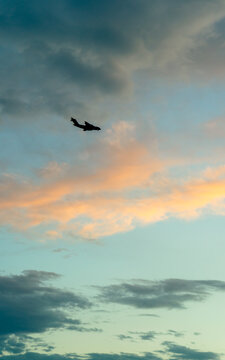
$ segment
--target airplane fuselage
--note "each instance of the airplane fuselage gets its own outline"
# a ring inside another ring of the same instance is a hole
[[[85,125],[79,124],[77,120],[71,117],[71,121],[72,121],[74,126],[80,128],[84,130],[82,131],[88,131],[97,130],[97,131],[101,130],[101,128],[93,125],[85,121]]]

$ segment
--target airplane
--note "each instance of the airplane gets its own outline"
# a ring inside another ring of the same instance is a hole
[[[102,129],[101,128],[93,125],[85,121],[85,125],[83,125],[79,124],[77,120],[71,117],[71,121],[73,124],[75,126],[79,128],[83,129],[83,131],[87,131],[98,130],[98,131]]]

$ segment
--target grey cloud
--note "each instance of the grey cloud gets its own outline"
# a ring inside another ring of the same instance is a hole
[[[214,352],[201,351],[187,347],[178,345],[174,343],[170,342],[165,342],[162,344],[166,346],[166,351],[167,355],[169,353],[173,360],[182,360],[180,359],[187,360],[217,360],[222,359],[220,355]]]
[[[13,335],[9,336],[0,336],[0,354],[2,354],[6,351],[13,354],[17,354],[22,352],[26,350],[26,345],[24,341],[24,337],[21,341],[21,338],[14,336],[16,335]]]
[[[121,340],[129,340],[134,341],[137,337],[142,340],[153,340],[157,337],[155,336],[160,336],[171,335],[175,337],[180,337],[184,336],[184,333],[182,332],[177,331],[169,329],[167,332],[158,332],[150,330],[150,331],[145,332],[141,332],[129,331],[130,332],[128,333],[133,335],[128,335],[120,334],[116,336]]]
[[[146,317],[154,317],[159,318],[160,316],[156,314],[151,314],[145,313],[147,314],[139,314],[139,316]]]
[[[88,359],[86,360],[160,360],[160,358],[152,353],[148,352],[143,355],[139,355],[126,353],[116,354],[102,354],[94,353],[88,354]]]
[[[147,331],[149,332],[145,332],[139,333],[139,337],[143,340],[152,340],[156,337],[157,333],[158,332],[152,331]]]
[[[31,352],[27,352],[27,353],[19,355],[0,356],[0,360],[162,360],[164,357],[159,356],[149,352],[142,355],[140,355],[129,353],[122,353],[118,354],[112,353],[92,353],[80,356],[76,354],[67,354],[63,355],[55,354],[43,354]],[[171,360],[181,359],[186,360],[220,360],[221,356],[214,352],[205,352],[174,344],[169,342],[162,343],[166,346],[166,351],[158,351],[159,353],[169,355]]]
[[[111,285],[103,287],[99,287],[100,292],[99,297],[101,300],[107,303],[116,303],[142,309],[145,308],[153,308],[184,309],[186,303],[192,301],[199,302],[203,301],[216,291],[225,291],[225,282],[213,280],[192,280],[170,279],[159,281],[155,281],[139,280],[115,285]]]
[[[54,253],[58,253],[70,251],[68,249],[64,248],[57,248],[52,250]]]
[[[64,259],[67,259],[73,256],[76,256],[76,253],[73,251],[69,249],[65,248],[55,248],[57,249],[53,249],[52,252],[58,254],[62,254]]]
[[[1,11],[0,15],[1,55],[1,71],[0,101],[2,114],[23,116],[32,112],[48,111],[64,115],[69,111],[76,110],[75,102],[81,107],[99,93],[118,94],[131,88],[135,71],[143,69],[153,77],[171,76],[175,77],[179,74],[196,77],[198,73],[207,78],[225,73],[224,60],[225,53],[222,44],[225,31],[225,8],[223,0],[209,1],[194,0],[186,1],[170,0],[139,1],[131,0],[119,1],[89,0],[75,1],[67,0],[47,1],[14,1],[13,5],[8,1],[0,0]],[[219,74],[215,73],[215,68],[219,68]]]
[[[169,329],[167,333],[169,334],[167,335],[171,335],[176,337],[180,337],[184,336],[184,333],[182,332]]]
[[[27,352],[27,353],[19,355],[0,356],[0,360],[163,360],[157,356],[151,353],[147,353],[143,355],[138,355],[130,353],[111,354],[101,353],[93,353],[82,356],[80,356],[76,354],[67,354],[63,355],[55,354],[43,354],[32,352]]]
[[[72,311],[77,308],[82,309],[88,309],[92,304],[84,297],[75,293],[57,288],[46,284],[47,282],[58,279],[58,274],[39,271],[25,271],[22,275],[4,276],[0,276],[0,335],[7,335],[16,334],[16,335],[32,333],[41,333],[49,329],[66,328],[73,326],[74,330],[85,331],[80,320],[70,318],[68,314],[68,310]]]
[[[32,349],[35,350],[41,350],[47,352],[54,350],[54,346],[50,345],[46,343],[41,339],[36,337],[35,338],[30,336],[24,335],[2,335],[4,336],[0,336],[0,355],[2,355],[6,352],[12,354],[18,354],[22,353],[27,352]]]
[[[124,340],[129,340],[133,341],[136,340],[137,337],[142,340],[152,340],[157,336],[155,335],[161,334],[154,331],[142,332],[129,331],[129,334],[133,334],[131,335],[127,335],[121,334],[117,335],[118,338],[123,341]]]
[[[92,62],[86,63],[77,56],[72,55],[68,50],[63,49],[55,54],[51,54],[51,57],[48,58],[46,62],[49,62],[49,67],[55,70],[55,75],[60,74],[65,81],[73,83],[77,85],[94,88],[101,91],[108,92],[119,92],[126,86],[125,81],[121,75],[118,76],[119,68],[114,64],[108,61],[103,65],[93,65]]]
[[[130,340],[133,341],[133,336],[121,334],[117,335],[118,339],[120,339],[122,341],[126,340]]]

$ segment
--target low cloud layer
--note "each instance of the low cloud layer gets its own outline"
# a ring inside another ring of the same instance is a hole
[[[60,276],[54,273],[30,270],[24,272],[20,275],[0,276],[0,360],[7,360],[54,360],[104,360],[108,359],[129,360],[163,360],[166,354],[175,359],[183,359],[192,360],[196,359],[219,360],[221,355],[215,353],[188,348],[169,341],[162,342],[163,350],[147,353],[143,355],[131,354],[108,354],[92,353],[84,355],[70,354],[61,355],[52,354],[55,348],[54,344],[48,344],[42,339],[44,332],[49,330],[64,329],[82,332],[98,332],[102,330],[95,328],[89,328],[74,316],[77,310],[88,310],[93,304],[86,298],[73,292],[60,289],[48,284]],[[117,285],[112,285],[96,288],[100,293],[95,299],[95,303],[111,303],[130,306],[139,309],[153,309],[157,308],[182,309],[190,302],[202,302],[215,292],[225,292],[225,282],[213,280],[196,280],[168,279],[160,281],[153,281],[141,280],[128,282]],[[130,331],[126,334],[121,334],[116,337],[123,341],[148,341],[153,342],[155,338],[166,337],[182,338],[183,333],[171,329],[165,332],[150,331]]]
[[[99,298],[106,303],[115,303],[123,305],[126,305],[140,309],[152,309],[156,308],[179,309],[184,309],[189,302],[201,302],[207,299],[209,296],[218,291],[225,292],[225,282],[213,280],[193,280],[171,279],[159,281],[152,281],[142,280],[123,283],[116,285],[112,285],[99,288],[100,293]]]
[[[149,353],[148,353],[144,355],[140,355],[129,353],[116,354],[98,353],[89,354],[81,356],[74,354],[65,354],[67,355],[54,354],[50,355],[30,352],[22,355],[12,356],[11,355],[7,356],[0,357],[1,360],[162,360],[161,358],[156,355]]]
[[[219,360],[223,358],[218,353],[207,351],[202,351],[188,347],[183,346],[170,342],[163,342],[164,350],[157,351],[154,353],[147,352],[147,353],[141,355],[130,353],[92,353],[80,356],[76,354],[67,354],[63,355],[55,354],[43,354],[31,352],[20,355],[6,356],[0,356],[0,360],[156,360],[171,359],[176,360],[180,359],[185,360]]]

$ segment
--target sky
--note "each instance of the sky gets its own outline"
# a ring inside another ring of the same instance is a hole
[[[225,242],[224,218],[225,212],[225,0],[44,0],[0,0],[0,242],[0,360],[225,360],[224,332],[225,328],[225,268],[224,264]],[[101,131],[84,132],[69,121],[72,116],[83,124],[85,120],[100,127]]]

